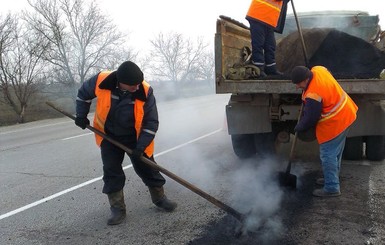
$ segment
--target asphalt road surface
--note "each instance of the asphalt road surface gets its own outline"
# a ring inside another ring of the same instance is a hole
[[[298,188],[294,190],[284,189],[277,184],[276,173],[285,170],[288,159],[290,144],[280,145],[277,158],[240,160],[233,153],[230,138],[226,130],[224,108],[229,95],[211,95],[181,100],[158,103],[160,119],[160,128],[156,138],[155,157],[158,164],[246,216],[246,221],[241,224],[237,219],[212,203],[167,177],[165,188],[167,196],[178,203],[178,207],[174,213],[165,213],[157,209],[151,202],[147,189],[134,172],[128,157],[123,161],[127,179],[124,191],[128,214],[126,222],[116,226],[107,226],[106,221],[109,216],[109,207],[106,195],[102,194],[102,169],[99,150],[94,143],[94,137],[89,131],[78,129],[68,117],[0,128],[0,244],[198,244],[385,244],[385,162],[355,161],[343,161],[341,176],[341,196],[336,198],[315,198],[311,194],[315,186],[315,179],[321,175],[316,143],[298,143],[292,173],[298,175]]]

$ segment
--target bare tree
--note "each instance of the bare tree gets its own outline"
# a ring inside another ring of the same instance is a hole
[[[4,17],[0,15],[0,58],[3,54],[3,52],[4,52],[11,46],[12,42],[12,34],[15,27],[15,18],[10,14],[8,14],[8,15]]]
[[[131,57],[131,50],[123,48],[124,36],[117,28],[107,16],[103,15],[98,6],[94,1],[88,2],[81,0],[27,0],[35,12],[26,13],[26,20],[34,30],[50,42],[50,51],[46,53],[44,58],[49,62],[54,65],[55,69],[56,78],[58,82],[65,83],[75,90],[77,82],[82,83],[88,76],[102,68],[115,68],[113,67],[101,67],[101,65],[115,65],[116,61],[115,57],[120,54],[123,57]]]
[[[198,63],[198,71],[197,78],[206,81],[208,85],[212,88],[214,87],[215,75],[215,61],[213,52],[206,52],[202,54]]]
[[[198,75],[199,66],[200,66],[199,62],[207,46],[204,42],[202,38],[198,38],[196,43],[194,43],[189,39],[185,38],[182,34],[172,32],[167,34],[159,33],[157,37],[150,41],[152,45],[152,50],[151,54],[152,60],[151,62],[152,66],[152,74],[156,77],[178,83],[190,80],[194,77]]]
[[[19,117],[18,123],[23,123],[25,118],[25,112],[32,95],[37,92],[37,84],[41,81],[44,76],[44,65],[41,60],[48,47],[47,43],[37,38],[32,31],[17,21],[17,16],[8,15],[0,24],[0,47],[1,51],[0,60],[0,90],[2,94],[4,102],[12,107]]]
[[[109,55],[104,57],[105,58],[99,62],[95,67],[99,70],[105,69],[114,70],[123,62],[127,60],[129,60],[133,61],[137,60],[138,54],[138,53],[130,49],[127,49],[125,45],[121,45],[121,46],[110,49]],[[127,42],[128,44],[128,39]]]
[[[4,66],[2,64],[5,57],[5,53],[8,52],[11,47],[11,46],[13,39],[13,31],[16,27],[15,18],[8,14],[6,17],[0,16],[0,68]],[[0,102],[6,104],[4,103],[9,104],[9,98],[11,97],[10,86],[6,81],[6,78],[4,72],[0,72],[0,91],[2,95],[0,98]]]

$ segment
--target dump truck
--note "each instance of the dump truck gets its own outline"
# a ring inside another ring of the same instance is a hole
[[[289,72],[295,65],[306,65],[302,55],[301,44],[293,16],[288,15],[286,21],[285,32],[276,36],[277,44],[277,66],[285,71],[286,75],[276,78],[267,77],[262,79],[255,78],[255,71],[245,63],[245,57],[251,49],[249,28],[245,24],[225,16],[219,16],[216,23],[215,45],[215,90],[217,94],[231,94],[229,101],[225,108],[228,132],[231,137],[231,141],[234,152],[239,158],[247,158],[259,154],[274,154],[277,144],[288,143],[296,125],[300,111],[301,103],[301,92],[291,82]],[[376,75],[372,77],[358,74],[352,74],[340,73],[346,76],[335,76],[338,82],[351,97],[359,107],[357,119],[351,127],[346,142],[343,158],[350,160],[359,160],[364,158],[374,161],[382,161],[385,157],[385,78],[380,78],[381,69],[385,69],[385,63],[376,68]],[[329,59],[324,65],[320,60],[313,59],[323,44],[320,40],[306,34],[318,29],[323,33],[330,33],[337,30],[340,36],[340,32],[346,31],[346,35],[364,40],[364,45],[369,45],[375,48],[373,52],[379,57],[381,63],[383,59],[381,51],[376,49],[372,39],[381,34],[378,23],[379,18],[360,11],[356,13],[333,13],[329,11],[302,15],[299,13],[298,18],[304,34],[303,38],[309,52],[310,66],[316,64],[328,66],[333,66],[333,60]],[[291,35],[298,35],[296,43],[283,43]],[[314,20],[314,15],[331,22],[325,26],[313,26],[318,23],[325,25],[326,21]],[[280,53],[279,46],[290,48],[290,55]],[[313,47],[312,42],[319,42]],[[291,59],[291,64],[285,64]],[[346,59],[348,67],[353,67],[348,63]],[[332,25],[337,22],[339,26]],[[377,64],[377,60],[371,63]]]

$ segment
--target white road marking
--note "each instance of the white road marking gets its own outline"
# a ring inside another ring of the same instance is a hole
[[[65,138],[61,139],[63,140],[67,140],[76,138],[89,135],[91,134],[95,134],[91,132],[92,133],[88,133],[74,136]]]
[[[4,214],[0,215],[0,220],[1,220],[16,214],[29,209],[36,206],[63,195],[75,190],[93,183],[97,181],[102,179],[102,176],[95,178],[78,185],[62,191],[54,194],[45,198],[39,200]],[[164,151],[154,155],[154,157],[155,157],[166,154],[167,153],[175,150],[192,143],[200,140],[207,137],[219,132],[223,130],[221,129],[217,129],[217,130],[194,139]],[[132,164],[123,167],[123,170],[127,169],[132,167]],[[84,133],[83,135],[75,136],[76,137],[84,136]],[[75,137],[70,137],[70,138],[74,138]]]
[[[102,179],[102,177],[98,177],[85,182],[81,184],[70,188],[52,195],[22,207],[4,214],[0,216],[0,220],[16,214],[26,210],[30,208],[34,207],[40,204],[53,199],[60,196],[70,192],[72,191],[88,185],[101,179]],[[131,166],[133,165],[128,165]]]
[[[224,129],[218,129],[212,132],[202,136],[194,139],[185,143],[179,145],[164,151],[154,155],[155,157],[163,155],[167,153],[175,150],[180,148],[184,146],[192,143],[202,139],[219,132],[223,130]]]
[[[27,128],[17,129],[11,131],[1,132],[0,131],[0,135],[4,135],[8,134],[21,132],[26,131],[28,131],[39,128],[50,127],[58,125],[68,123],[72,121],[64,121],[66,122],[61,122],[49,124],[36,126],[31,127]]]

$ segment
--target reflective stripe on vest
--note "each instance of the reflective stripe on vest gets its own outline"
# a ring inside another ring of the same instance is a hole
[[[271,0],[252,0],[252,1],[248,10],[247,15],[248,16],[252,18],[263,22],[275,28],[277,26],[283,3],[283,1]]]
[[[112,72],[110,71],[104,71],[99,74],[97,80],[95,89],[95,93],[97,97],[97,101],[93,124],[94,127],[104,133],[105,133],[104,127],[109,111],[111,107],[111,90],[105,89],[100,89],[99,86],[102,81]],[[138,138],[141,131],[142,123],[144,115],[144,102],[136,99],[135,101],[134,108],[135,126],[137,137]],[[150,157],[153,155],[154,149],[154,139],[150,144],[145,150],[146,155]],[[143,85],[146,97],[147,97],[150,85],[145,81],[143,79],[142,85]],[[103,139],[100,135],[95,134],[96,143],[99,147]]]
[[[321,117],[316,126],[316,134],[318,142],[321,144],[330,140],[336,137],[352,124],[355,120],[358,107],[346,92],[342,88],[326,68],[321,66],[316,66],[311,69],[313,73],[313,77],[307,89],[303,94],[302,99],[317,97],[313,94],[317,94],[322,100],[322,106]]]
[[[346,92],[343,92],[342,96],[341,97],[339,102],[327,113],[321,114],[321,119],[318,121],[323,121],[329,119],[334,116],[344,107],[348,100],[348,98]]]

